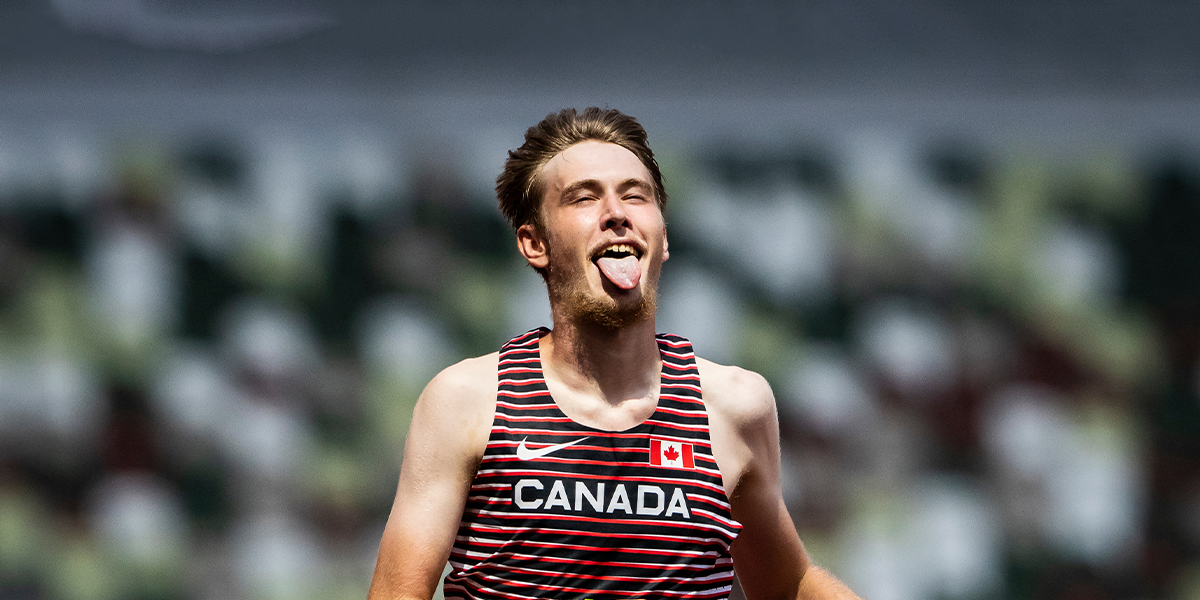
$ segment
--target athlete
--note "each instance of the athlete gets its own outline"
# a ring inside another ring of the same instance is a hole
[[[655,333],[655,307],[660,268],[669,255],[663,208],[667,199],[659,169],[640,123],[616,110],[587,109],[556,112],[527,131],[525,144],[510,154],[496,187],[501,208],[515,228],[518,250],[548,285],[553,327],[517,335],[497,353],[460,362],[442,371],[427,386],[416,405],[406,444],[397,495],[382,537],[369,599],[430,599],[448,560],[452,568],[443,585],[446,598],[570,598],[600,600],[729,597],[735,574],[748,599],[855,598],[853,593],[829,573],[811,564],[781,497],[778,423],[773,395],[766,381],[755,373],[695,357],[689,343],[681,337]]]

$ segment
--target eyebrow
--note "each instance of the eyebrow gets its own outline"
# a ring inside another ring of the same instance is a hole
[[[585,179],[573,183],[565,187],[561,193],[560,198],[565,198],[582,189],[596,190],[604,187],[598,180],[592,179]],[[649,191],[654,189],[649,183],[642,179],[636,178],[629,178],[618,184],[617,189],[623,191],[639,187]]]

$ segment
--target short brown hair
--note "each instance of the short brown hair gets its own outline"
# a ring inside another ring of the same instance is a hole
[[[524,145],[510,152],[502,173],[497,179],[496,192],[501,210],[514,228],[527,224],[540,225],[542,188],[539,176],[543,167],[555,156],[575,144],[592,140],[616,144],[635,154],[652,176],[656,200],[660,210],[665,209],[667,197],[659,167],[647,142],[647,134],[637,120],[614,109],[588,107],[580,115],[573,107],[550,114],[539,123],[526,131]]]

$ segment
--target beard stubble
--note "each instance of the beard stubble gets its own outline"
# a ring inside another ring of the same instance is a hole
[[[650,281],[636,302],[623,305],[607,295],[597,296],[593,295],[588,288],[585,276],[581,273],[571,273],[567,270],[554,265],[552,260],[546,271],[546,282],[552,305],[561,307],[564,316],[571,320],[596,326],[608,330],[619,329],[654,318],[656,310],[657,296],[656,290],[657,281]]]

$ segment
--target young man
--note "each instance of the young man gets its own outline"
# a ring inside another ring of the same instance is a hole
[[[452,567],[444,586],[446,598],[571,598],[601,600],[690,597],[723,599],[730,594],[734,569],[747,598],[854,598],[853,593],[825,571],[811,565],[784,504],[779,483],[779,434],[773,395],[765,379],[754,373],[696,358],[684,338],[655,334],[655,300],[661,265],[668,258],[663,181],[641,125],[619,111],[590,108],[578,115],[572,108],[551,115],[527,132],[524,146],[511,153],[496,187],[501,207],[515,227],[519,251],[547,283],[554,326],[517,336],[498,353],[463,361],[442,371],[425,389],[415,409],[405,451],[396,499],[383,535],[369,598],[430,599],[447,559]]]

